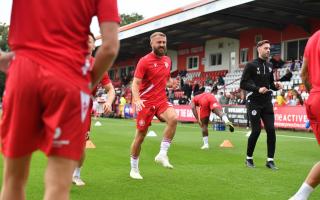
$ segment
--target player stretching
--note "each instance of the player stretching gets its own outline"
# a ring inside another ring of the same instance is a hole
[[[165,34],[160,32],[155,32],[150,37],[150,44],[152,48],[152,52],[140,59],[137,65],[133,81],[132,88],[133,102],[135,105],[137,113],[136,126],[136,134],[131,147],[131,166],[130,177],[134,179],[143,179],[140,174],[138,165],[141,148],[141,145],[146,135],[148,129],[154,116],[157,116],[160,120],[165,121],[167,125],[164,131],[163,138],[160,147],[160,153],[155,157],[155,161],[168,168],[174,168],[169,162],[167,154],[168,149],[175,134],[177,122],[177,117],[172,104],[167,101],[166,91],[165,90],[166,86],[171,87],[177,87],[177,82],[170,78],[171,61],[169,57],[165,56],[166,52],[166,45],[167,39]]]
[[[210,93],[203,93],[198,95],[197,95],[193,98],[191,103],[192,111],[200,126],[202,130],[203,142],[204,143],[201,149],[209,149],[208,136],[208,126],[210,114],[212,112],[214,113],[222,119],[225,123],[225,124],[229,126],[229,129],[232,133],[234,130],[233,124],[230,122],[228,118],[222,111],[221,105],[217,102],[216,98]],[[201,108],[200,109],[199,116],[197,111],[197,107]]]

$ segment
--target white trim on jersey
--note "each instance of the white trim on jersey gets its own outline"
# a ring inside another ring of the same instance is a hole
[[[248,99],[250,95],[254,94],[252,93],[254,92],[250,92],[246,95],[246,99]]]
[[[152,83],[145,91],[140,94],[140,98],[141,97],[145,94],[149,92],[154,86]]]

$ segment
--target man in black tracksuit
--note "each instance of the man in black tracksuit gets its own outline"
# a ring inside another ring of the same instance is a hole
[[[240,84],[240,88],[247,91],[247,106],[252,129],[251,135],[248,139],[246,165],[251,168],[255,167],[253,160],[253,153],[259,136],[261,131],[261,118],[267,133],[267,143],[268,155],[267,159],[266,166],[271,169],[276,170],[277,168],[274,163],[275,146],[276,142],[276,138],[274,124],[274,115],[272,101],[272,90],[277,90],[282,87],[280,83],[274,82],[273,71],[273,67],[271,63],[267,61],[270,55],[270,42],[266,40],[258,42],[257,47],[259,57],[246,65],[242,75]]]

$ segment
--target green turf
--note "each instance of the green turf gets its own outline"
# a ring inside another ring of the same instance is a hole
[[[131,200],[170,199],[180,199],[245,200],[286,200],[298,189],[313,164],[319,160],[319,154],[320,150],[312,134],[288,131],[277,131],[277,140],[276,163],[281,170],[271,171],[264,166],[266,157],[266,142],[265,131],[261,133],[254,155],[256,167],[255,169],[249,169],[244,166],[244,162],[247,139],[244,134],[247,130],[236,127],[235,133],[211,131],[209,136],[210,150],[206,151],[200,150],[202,139],[200,135],[200,128],[195,124],[178,124],[177,133],[169,152],[170,161],[174,166],[173,170],[166,169],[154,163],[154,157],[158,152],[164,123],[154,123],[150,130],[154,130],[159,137],[147,137],[143,145],[140,160],[140,170],[144,180],[131,180],[129,177],[130,163],[129,159],[131,142],[134,136],[135,122],[130,120],[101,119],[102,127],[92,127],[91,138],[98,148],[87,150],[87,156],[82,173],[82,177],[87,186],[81,187],[72,186],[71,199],[76,200],[103,200],[107,199],[118,200],[126,199]],[[36,153],[33,157],[27,191],[27,199],[42,199],[43,187],[43,174],[46,160],[42,153]],[[218,147],[224,139],[228,139],[234,144],[234,148],[227,149]],[[311,200],[320,199],[320,188],[311,195]],[[0,165],[2,171],[2,161]]]

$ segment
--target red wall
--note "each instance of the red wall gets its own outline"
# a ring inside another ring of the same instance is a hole
[[[193,72],[200,71],[204,71],[204,65],[202,64],[202,60],[205,56],[205,47],[202,45],[192,45],[184,44],[179,47],[177,59],[177,65],[178,71],[185,70],[187,70],[187,57],[192,56],[198,56],[199,58],[199,68],[196,70],[188,70],[191,71],[195,71]],[[201,47],[204,49],[200,52],[194,53],[191,53],[191,48],[195,48],[193,47]],[[179,50],[185,50],[183,49],[188,49],[189,51],[189,53],[183,55],[179,55]]]
[[[312,33],[313,33],[320,29],[320,20],[316,19],[310,19],[311,29],[311,34],[306,32],[303,28],[295,25],[288,25],[284,30],[280,31],[264,28],[246,30],[241,32],[240,35],[240,49],[244,48],[248,48],[249,49],[248,54],[248,59],[251,60],[253,59],[253,47],[255,47],[255,36],[258,35],[262,35],[262,39],[266,39],[270,41],[272,43],[280,43],[284,41],[297,39],[310,37]]]
[[[256,45],[255,38],[256,35],[261,35],[262,37],[262,39],[266,39],[270,40],[271,43],[279,43],[281,40],[281,33],[274,30],[269,29],[265,29],[261,28],[262,29],[251,29],[243,31],[240,34],[240,49],[244,48],[248,48],[248,60],[252,60],[253,58],[253,47],[257,46]]]

